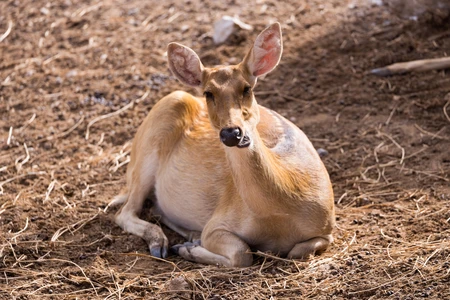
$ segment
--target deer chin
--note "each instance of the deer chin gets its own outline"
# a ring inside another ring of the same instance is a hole
[[[244,135],[244,136],[241,140],[236,147],[241,148],[245,148],[250,146],[251,142],[251,140],[248,135]]]

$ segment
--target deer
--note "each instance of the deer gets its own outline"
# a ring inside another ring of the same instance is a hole
[[[281,24],[274,23],[262,31],[243,60],[237,65],[204,67],[199,57],[192,49],[177,43],[170,43],[167,49],[168,65],[173,75],[184,84],[198,89],[204,97],[197,97],[182,91],[175,91],[158,101],[138,129],[133,142],[126,174],[126,187],[109,205],[123,204],[115,216],[115,222],[125,231],[140,237],[147,243],[152,257],[167,258],[170,249],[187,261],[229,267],[247,267],[252,265],[254,251],[268,252],[291,259],[307,259],[326,250],[333,241],[332,232],[335,225],[334,195],[328,172],[314,147],[307,137],[298,127],[276,112],[257,103],[254,92],[257,79],[269,73],[279,64],[283,50]],[[169,247],[168,239],[159,225],[140,219],[144,201],[154,195],[151,205],[151,214],[158,217],[159,221],[185,238],[187,242]]]

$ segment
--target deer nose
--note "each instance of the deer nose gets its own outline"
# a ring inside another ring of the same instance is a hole
[[[223,128],[220,132],[220,138],[223,143],[227,146],[229,147],[233,147],[238,145],[242,138],[242,133],[241,129],[237,127],[233,128],[234,127],[229,127],[227,128]]]

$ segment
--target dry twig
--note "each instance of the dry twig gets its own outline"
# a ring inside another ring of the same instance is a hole
[[[143,100],[149,95],[150,91],[148,89],[143,96],[138,99],[131,101],[131,102],[120,109],[114,112],[104,115],[95,118],[89,122],[86,131],[85,139],[88,140],[89,138],[89,130],[92,125],[99,121],[118,115],[122,112],[132,107],[136,103],[138,103]]]
[[[49,141],[55,140],[57,139],[66,137],[71,133],[83,122],[85,117],[83,116],[81,116],[80,120],[76,123],[70,128],[65,131],[62,132],[55,135],[48,136],[44,138],[42,138],[36,141],[39,143],[46,140]]]
[[[71,225],[58,229],[53,235],[51,239],[51,242],[56,242],[62,235],[68,231],[70,231],[72,234],[76,232],[82,228],[87,224],[98,217],[99,213],[99,212],[93,216],[89,218],[81,220]]]
[[[450,122],[450,117],[447,112],[447,108],[450,104],[450,98],[444,106],[443,109],[444,114],[449,122]]]
[[[409,72],[417,72],[433,70],[439,70],[443,69],[450,68],[450,57],[442,57],[442,58],[411,61],[409,62],[397,63],[381,68],[371,70],[372,74],[380,76],[387,76],[397,74],[401,74]]]
[[[416,124],[413,125],[417,128],[417,129],[423,133],[432,137],[433,139],[436,138],[444,140],[449,140],[450,142],[450,138],[444,137],[437,134],[440,132],[436,133],[432,133],[428,131],[425,130],[418,125]]]
[[[7,38],[7,37],[11,32],[13,24],[12,21],[9,21],[8,23],[8,27],[5,33],[1,36],[0,37],[0,43]]]

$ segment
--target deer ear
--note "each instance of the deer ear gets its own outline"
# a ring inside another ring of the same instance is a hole
[[[183,83],[190,86],[197,87],[202,84],[202,76],[204,68],[197,54],[191,49],[187,47],[177,43],[170,43],[168,46],[168,61],[169,67],[173,74]]]
[[[282,43],[282,38],[281,27],[279,23],[274,23],[259,34],[255,41],[253,48],[249,52],[244,60],[251,75],[257,77],[261,76],[270,72],[277,66],[281,58],[283,48]]]

